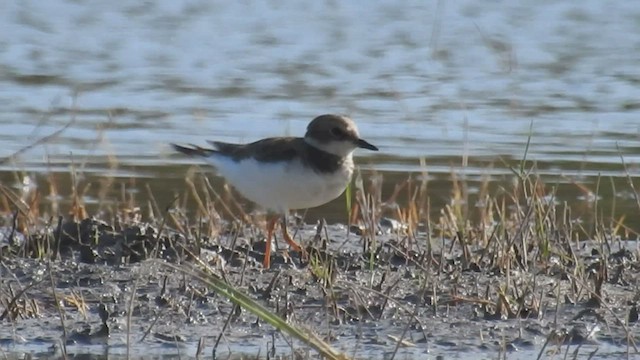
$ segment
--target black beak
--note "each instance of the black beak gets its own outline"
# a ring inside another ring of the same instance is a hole
[[[357,139],[356,142],[357,147],[366,149],[374,151],[378,151],[378,148],[375,146],[362,139]]]

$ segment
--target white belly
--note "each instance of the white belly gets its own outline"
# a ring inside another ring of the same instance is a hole
[[[292,209],[304,209],[320,206],[336,198],[341,195],[350,181],[353,170],[353,162],[350,155],[337,173],[317,173],[311,169],[304,167],[300,161],[284,162],[260,163],[253,159],[247,159],[237,162],[222,156],[213,156],[206,159],[217,168],[219,174],[223,177],[248,199],[268,209],[283,213]]]

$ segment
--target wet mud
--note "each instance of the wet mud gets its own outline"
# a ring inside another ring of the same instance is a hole
[[[179,231],[162,223],[146,223],[134,218],[109,223],[89,218],[76,222],[62,219],[27,235],[6,224],[1,230],[0,343],[4,352],[18,354],[26,352],[47,356],[67,354],[125,354],[143,356],[250,354],[254,356],[314,356],[313,350],[262,322],[258,318],[207,288],[203,283],[167,265],[189,268],[203,261],[222,275],[224,279],[291,323],[315,333],[349,356],[382,358],[392,356],[473,358],[479,353],[494,359],[504,353],[513,358],[560,354],[570,349],[585,357],[594,352],[609,358],[635,353],[640,333],[638,314],[640,264],[637,242],[621,241],[604,244],[591,241],[566,242],[567,252],[539,262],[541,249],[502,244],[466,245],[458,239],[434,239],[419,229],[409,237],[401,223],[384,218],[371,230],[359,226],[291,224],[299,241],[306,247],[306,255],[280,249],[274,252],[270,270],[262,267],[265,240],[259,226],[225,225],[214,238],[191,231]]]

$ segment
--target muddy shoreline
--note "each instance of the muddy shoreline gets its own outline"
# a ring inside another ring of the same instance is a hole
[[[383,358],[397,350],[399,356],[452,356],[471,359],[477,352],[493,358],[508,352],[510,358],[526,357],[541,352],[567,351],[567,346],[583,355],[595,351],[605,355],[633,353],[640,334],[637,311],[640,266],[637,242],[618,241],[607,246],[593,242],[575,242],[574,259],[559,257],[543,266],[535,260],[539,249],[532,249],[504,267],[489,250],[493,245],[460,247],[458,241],[430,239],[419,231],[411,239],[396,228],[379,225],[375,236],[362,236],[358,229],[339,225],[299,225],[297,233],[311,255],[305,260],[295,253],[277,252],[268,271],[261,268],[264,241],[258,228],[229,226],[215,238],[191,237],[170,227],[131,219],[115,226],[90,218],[80,222],[64,221],[28,236],[4,237],[0,275],[1,322],[0,343],[5,352],[26,352],[60,353],[65,331],[67,351],[100,354],[105,351],[118,355],[128,348],[132,355],[196,353],[201,341],[203,355],[212,356],[215,342],[228,321],[216,353],[277,355],[314,354],[307,347],[272,328],[194,280],[164,265],[195,266],[194,256],[217,269],[228,281],[292,323],[312,330],[330,342],[334,347],[356,357]],[[571,272],[573,260],[586,266],[584,278]],[[38,259],[38,251],[51,256]],[[128,320],[132,324],[127,339]]]

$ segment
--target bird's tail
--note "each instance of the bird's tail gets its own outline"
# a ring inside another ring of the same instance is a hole
[[[216,150],[204,148],[196,145],[190,145],[187,147],[175,144],[171,144],[175,150],[186,155],[191,156],[208,157],[216,152]]]

